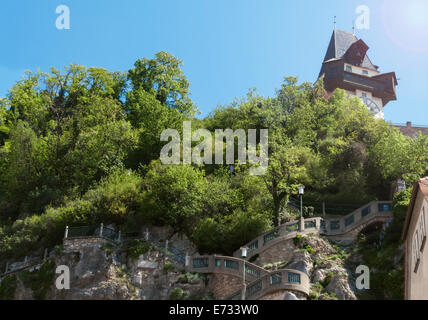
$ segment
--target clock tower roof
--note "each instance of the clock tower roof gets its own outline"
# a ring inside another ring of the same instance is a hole
[[[325,57],[323,61],[320,73],[318,78],[323,80],[324,86],[329,94],[338,88],[346,90],[351,95],[360,96],[361,92],[370,93],[370,98],[376,100],[376,105],[383,109],[388,102],[396,100],[396,93],[397,79],[394,72],[384,73],[380,73],[377,66],[373,64],[367,54],[369,47],[362,39],[358,39],[354,34],[344,31],[335,28],[331,37]]]
[[[358,39],[354,34],[344,31],[338,29],[334,29],[324,60],[324,62],[334,60],[340,59],[344,59],[348,63],[356,65],[353,63],[352,59],[349,59],[348,51],[354,49],[352,48],[361,47],[362,51],[361,61],[358,66],[377,71],[378,67],[373,64],[369,58],[366,53],[368,47],[363,41]]]

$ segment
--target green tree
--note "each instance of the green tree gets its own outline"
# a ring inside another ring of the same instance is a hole
[[[169,107],[176,109],[182,113],[191,117],[195,114],[196,109],[193,103],[189,97],[189,84],[181,68],[183,62],[166,52],[159,52],[154,59],[150,59],[144,58],[136,61],[135,67],[128,72],[128,78],[130,79],[133,90],[142,89],[147,92],[153,94],[160,103]]]
[[[168,225],[174,228],[176,232],[189,235],[194,224],[200,216],[203,209],[207,186],[207,182],[203,172],[189,165],[163,165],[159,162],[153,162],[150,169],[146,174],[144,183],[146,190],[146,195],[144,201],[145,213],[147,218],[156,225]]]
[[[269,158],[269,166],[267,172],[264,176],[264,181],[268,191],[272,197],[273,203],[273,221],[276,227],[280,224],[280,213],[288,202],[288,197],[292,194],[296,192],[298,185],[307,181],[307,171],[305,164],[307,161],[309,154],[307,149],[290,145],[291,146],[279,146]]]

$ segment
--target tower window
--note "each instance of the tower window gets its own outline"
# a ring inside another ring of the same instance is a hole
[[[369,74],[367,70],[363,70],[362,73],[364,75],[368,75]]]
[[[348,72],[352,72],[352,67],[348,65],[346,65],[345,70]]]
[[[363,98],[367,98],[367,93],[363,92],[362,91],[362,96]]]

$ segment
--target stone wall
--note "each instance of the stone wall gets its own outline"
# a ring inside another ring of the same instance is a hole
[[[264,251],[260,253],[258,259],[253,263],[263,267],[264,265],[279,262],[291,261],[293,257],[294,251],[298,248],[294,244],[293,239],[288,239],[280,242]]]
[[[113,244],[115,243],[111,241],[106,238],[100,237],[81,237],[77,238],[67,238],[63,240],[63,248],[65,252],[72,252],[81,251],[86,248],[97,247],[99,248],[104,245],[110,243],[108,244]]]
[[[417,137],[420,131],[422,135],[428,135],[428,127],[418,127],[412,126],[412,123],[407,121],[406,126],[402,126],[396,125],[395,127],[399,129],[403,135],[413,138]]]
[[[210,278],[209,289],[213,294],[216,299],[224,299],[230,296],[239,290],[243,288],[242,278],[230,275],[222,274],[212,274]]]

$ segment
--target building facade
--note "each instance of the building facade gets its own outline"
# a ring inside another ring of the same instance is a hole
[[[427,232],[428,210],[428,176],[417,182],[414,186],[410,204],[407,213],[404,226],[402,238],[404,242],[405,266],[405,280],[404,287],[406,300],[428,300],[428,249],[426,244]]]
[[[375,118],[384,118],[384,114],[383,110],[388,102],[396,100],[396,86],[398,85],[396,76],[394,72],[385,73],[381,73],[378,66],[374,65],[367,54],[369,47],[365,44],[363,40],[359,39],[353,34],[340,30],[334,29],[322,66],[318,79],[323,79],[325,88],[330,95],[337,88],[345,89],[349,96],[357,96],[366,104],[368,109],[372,112]]]

